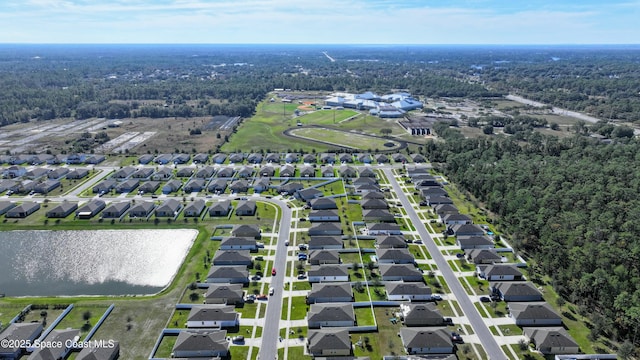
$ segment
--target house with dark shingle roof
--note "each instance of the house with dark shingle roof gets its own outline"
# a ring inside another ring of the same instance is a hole
[[[115,360],[119,358],[120,352],[120,346],[118,341],[113,341],[112,346],[88,346],[83,348],[79,353],[76,358],[76,360]],[[107,340],[102,339],[105,344],[111,345]]]
[[[310,222],[339,222],[340,218],[337,210],[312,210],[308,218]]]
[[[324,357],[329,358],[347,356],[352,355],[352,345],[348,330],[326,330],[309,330],[307,338],[307,349],[308,353],[315,357]]]
[[[441,187],[439,186],[432,186],[428,187],[423,187],[417,188],[420,192],[420,194],[423,199],[427,199],[429,198],[438,196],[439,197],[448,197],[448,192]]]
[[[115,191],[118,193],[129,193],[135,190],[139,185],[139,180],[137,179],[131,179],[123,181],[116,186]]]
[[[250,166],[244,166],[238,170],[237,175],[238,177],[243,178],[247,178],[252,176],[254,172],[254,168]]]
[[[258,164],[262,162],[263,158],[263,155],[259,153],[252,153],[248,155],[247,158],[248,163],[254,164]]]
[[[409,304],[400,304],[400,311],[403,316],[403,321],[404,325],[409,327],[420,326],[445,326],[444,318],[437,308],[436,304],[432,303],[409,303]]]
[[[278,187],[278,191],[280,194],[287,195],[293,195],[300,190],[301,190],[305,187],[300,183],[296,182],[289,182],[285,184]]]
[[[462,236],[482,236],[485,234],[483,229],[479,226],[474,224],[455,224],[448,228],[449,233],[457,237]]]
[[[89,174],[89,171],[90,170],[81,168],[82,169],[75,169],[70,171],[66,176],[67,179],[81,179],[85,177]]]
[[[64,218],[72,214],[78,208],[78,204],[75,202],[64,202],[46,212],[46,218]],[[0,210],[0,216],[2,213]]]
[[[61,330],[56,329],[51,331],[42,341],[40,346],[36,347],[35,351],[29,356],[29,359],[36,360],[65,359],[71,350],[71,346],[75,337],[80,335],[80,330],[68,328]]]
[[[249,184],[247,180],[241,179],[233,181],[229,186],[229,190],[230,189],[232,193],[244,193],[248,192],[249,188]]]
[[[225,179],[221,178],[217,178],[213,180],[208,184],[207,190],[212,193],[223,193],[226,189],[228,185],[228,181]]]
[[[328,166],[322,166],[320,170],[321,176],[324,177],[335,177],[335,173],[333,167],[330,165],[326,165]]]
[[[406,352],[411,355],[416,354],[449,354],[454,352],[454,348],[450,333],[447,328],[419,327],[402,327],[400,330],[400,337]]]
[[[423,282],[423,274],[415,266],[407,264],[379,264],[379,270],[382,281],[394,281],[417,282]]]
[[[300,169],[300,177],[315,177],[315,174],[316,170],[313,166],[307,165],[302,165]]]
[[[239,326],[240,314],[235,311],[235,307],[233,305],[211,304],[206,305],[197,305],[192,307],[187,318],[186,328],[226,328]]]
[[[209,216],[214,217],[224,216],[228,216],[232,208],[231,201],[229,200],[223,200],[218,202],[214,202],[209,208]]]
[[[92,191],[93,193],[102,194],[108,193],[118,185],[117,181],[113,180],[105,180],[93,186]]]
[[[218,153],[212,156],[212,162],[217,164],[221,164],[225,162],[227,158],[227,155],[223,153]]]
[[[339,167],[338,172],[340,177],[347,178],[352,178],[356,177],[357,173],[357,171],[352,167],[347,165],[343,165]]]
[[[226,357],[229,353],[229,343],[226,338],[227,330],[213,330],[208,332],[181,331],[178,336],[171,352],[175,358],[203,358]]]
[[[199,199],[190,203],[186,206],[185,207],[183,211],[184,217],[199,217],[205,209],[206,208],[206,204],[204,200]]]
[[[169,180],[162,188],[162,193],[165,194],[171,194],[169,193],[177,192],[182,186],[182,182],[179,180]]]
[[[245,158],[245,154],[241,153],[233,153],[228,156],[228,159],[230,163],[241,163],[243,162]]]
[[[308,328],[340,327],[350,327],[355,325],[355,315],[352,303],[322,303],[318,304],[312,304],[307,315]]]
[[[255,201],[247,200],[242,200],[237,203],[235,213],[238,216],[254,216],[256,212],[257,208],[256,202]]]
[[[520,281],[525,280],[523,273],[513,264],[492,264],[488,265],[476,265],[476,272],[480,278],[485,279],[489,281]]]
[[[215,168],[212,166],[205,166],[207,167],[200,168],[195,172],[194,177],[202,179],[208,179],[212,177],[215,172]]]
[[[154,173],[154,169],[149,167],[143,167],[136,170],[132,175],[131,173],[131,178],[141,179],[145,179],[150,177]]]
[[[366,192],[361,195],[362,201],[366,201],[374,199],[385,200],[385,197],[383,193],[381,192]]]
[[[390,301],[399,301],[403,300],[416,301],[426,301],[431,300],[432,291],[428,286],[423,283],[417,282],[411,282],[407,283],[403,282],[389,282],[384,284],[387,295],[387,299]]]
[[[453,213],[449,214],[445,214],[442,219],[443,223],[449,226],[452,226],[458,224],[472,224],[473,222],[470,216],[463,214],[456,213]]]
[[[148,181],[141,183],[141,184],[138,189],[140,192],[145,193],[155,193],[158,189],[160,185],[160,181]]]
[[[5,359],[18,359],[25,350],[25,347],[17,346],[24,342],[25,343],[32,343],[39,337],[42,332],[43,328],[41,323],[38,322],[34,323],[10,323],[0,334],[0,339],[5,339],[11,342],[5,346],[0,346],[0,358]]]
[[[146,218],[150,216],[155,208],[155,203],[148,201],[139,201],[133,206],[132,206],[128,214],[129,218]]]
[[[307,154],[303,155],[302,160],[304,163],[311,164],[316,163],[316,154],[310,153],[311,154]]]
[[[145,154],[140,156],[139,155],[138,160],[139,164],[143,164],[144,165],[148,164],[152,161],[153,161],[154,156],[150,154]]]
[[[493,240],[485,236],[457,236],[456,239],[456,243],[460,248],[461,250],[474,249],[491,249],[495,247]]]
[[[395,216],[386,209],[368,209],[362,211],[362,219],[366,221],[375,221],[384,222],[395,223]]]
[[[221,178],[228,178],[233,177],[233,176],[235,172],[234,168],[230,167],[221,167],[216,174],[216,177]]]
[[[168,217],[172,218],[176,216],[180,212],[182,205],[178,200],[172,199],[166,199],[161,205],[156,208],[155,215],[157,217]]]
[[[187,178],[192,176],[195,170],[195,168],[193,167],[182,167],[184,168],[180,168],[176,173],[176,176],[179,177],[183,178]]]
[[[204,190],[205,188],[206,183],[204,179],[192,179],[184,185],[184,191],[188,193],[196,192],[200,192]]]
[[[190,154],[176,154],[177,155],[173,156],[172,161],[174,164],[186,164],[191,158]]]
[[[249,250],[218,250],[215,254],[212,262],[214,266],[240,265],[248,266],[252,264],[252,258],[250,254]]]
[[[374,170],[368,167],[364,167],[366,168],[361,168],[359,172],[359,176],[362,177],[375,178],[376,176]]]
[[[326,198],[321,198],[313,199],[310,201],[310,205],[313,210],[320,210],[337,209],[337,205],[335,200],[331,198]]]
[[[106,203],[102,200],[98,199],[93,199],[76,210],[76,216],[81,219],[89,219],[95,216],[99,213],[106,207]]]
[[[376,244],[377,248],[381,249],[394,248],[407,248],[407,242],[403,236],[394,235],[392,236],[376,236]]]
[[[579,354],[580,350],[579,346],[564,327],[524,327],[524,335],[527,340],[535,346],[535,349],[545,355],[554,354]]]
[[[426,162],[426,158],[422,155],[420,154],[414,153],[410,155],[410,156],[413,162],[418,163],[422,163]]]
[[[249,283],[249,273],[246,266],[242,265],[237,266],[212,266],[207,276],[206,283],[222,283],[226,284],[243,283]]]
[[[279,174],[280,177],[293,177],[295,174],[295,168],[291,165],[287,164],[280,167]]]
[[[268,153],[265,157],[265,161],[268,163],[279,163],[281,157],[279,153]]]
[[[513,318],[517,326],[558,326],[562,325],[562,318],[548,303],[543,301],[544,302],[513,302],[509,303],[509,316]]]
[[[309,250],[325,249],[326,250],[333,249],[338,250],[344,247],[343,239],[339,236],[311,236],[309,242],[308,246]]]
[[[394,223],[375,223],[371,224],[367,224],[368,234],[371,235],[402,235],[401,229],[399,225]]]
[[[340,258],[339,254],[337,250],[327,250],[321,249],[323,250],[312,250],[309,252],[308,259],[309,264],[314,265],[336,264],[340,264]]]
[[[308,236],[325,236],[338,235],[342,235],[342,229],[339,223],[325,222],[321,222],[319,223],[313,223],[308,231]]]
[[[319,157],[321,163],[326,164],[333,164],[336,162],[336,158],[334,153],[321,153]]]
[[[234,225],[231,232],[232,236],[241,237],[249,237],[257,239],[261,238],[261,231],[258,225],[252,224],[237,224],[239,225]]]
[[[126,211],[130,208],[130,201],[124,202],[115,202],[106,207],[102,213],[102,218],[119,218],[124,215]]]
[[[225,237],[221,240],[219,250],[247,250],[253,252],[258,250],[257,246],[257,242],[255,238],[241,237],[235,237]]]
[[[376,251],[376,255],[379,264],[413,264],[415,261],[413,254],[411,254],[407,248],[377,248]]]
[[[47,175],[48,178],[51,179],[60,179],[70,172],[71,171],[67,168],[61,167],[62,168],[57,168],[53,170],[50,171]]]
[[[137,171],[135,167],[127,166],[116,171],[110,178],[118,180],[122,180],[126,179],[130,177]]]
[[[308,272],[308,279],[310,283],[321,282],[349,282],[349,275],[347,266],[343,265],[319,265],[317,266],[311,266]]]
[[[388,203],[383,199],[366,199],[368,200],[363,200],[361,201],[361,205],[362,209],[368,210],[373,209],[385,209],[385,210],[389,208]]]
[[[445,216],[449,214],[455,214],[459,213],[459,210],[454,205],[450,204],[442,204],[434,207],[434,211],[439,217],[439,221],[443,221]]]
[[[316,283],[312,284],[312,288],[307,296],[307,304],[337,302],[354,302],[354,296],[351,284],[346,282],[339,283]]]
[[[303,201],[309,201],[323,196],[324,194],[323,192],[315,188],[309,188],[305,189],[301,189],[297,191],[296,190],[295,197]]]
[[[220,304],[233,305],[242,304],[244,301],[244,293],[242,284],[210,284],[208,287],[204,297],[204,302],[207,304]]]
[[[252,185],[254,192],[259,193],[263,192],[269,189],[270,183],[269,179],[265,177],[262,177],[255,179]]]
[[[392,155],[392,157],[393,161],[399,163],[406,163],[408,160],[406,156],[402,154],[398,153],[396,153]]]
[[[48,179],[44,181],[39,183],[34,186],[34,191],[37,193],[43,194],[47,194],[57,188],[61,186],[61,184],[59,180]]]
[[[490,291],[494,294],[498,295],[503,301],[509,302],[514,301],[518,302],[535,301],[543,301],[543,294],[537,289],[533,283],[529,282],[514,282],[510,281],[508,282],[498,282],[490,283]]]
[[[465,256],[467,260],[475,264],[490,264],[497,263],[501,262],[502,258],[494,249],[474,249],[465,251]]]
[[[192,162],[195,164],[203,164],[207,163],[209,159],[209,155],[205,153],[198,153],[193,157]]]

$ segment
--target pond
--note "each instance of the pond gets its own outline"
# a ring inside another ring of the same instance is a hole
[[[67,231],[12,231],[0,232],[0,294],[7,296],[65,296],[88,295],[137,295],[157,293],[169,284],[178,270],[197,235],[197,230],[177,229],[175,230],[89,230]]]

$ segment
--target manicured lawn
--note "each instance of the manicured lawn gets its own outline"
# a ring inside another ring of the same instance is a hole
[[[155,358],[170,358],[171,353],[177,339],[177,336],[163,336],[159,347],[154,355]]]
[[[371,326],[375,325],[374,320],[374,315],[370,307],[364,307],[362,308],[354,308],[354,312],[356,317],[356,321],[358,326]]]
[[[288,349],[288,358],[291,359],[312,359],[312,357],[307,355],[304,355],[304,346],[294,346],[296,347],[289,346]]]
[[[229,347],[230,354],[232,359],[248,359],[249,346],[239,346],[233,345]],[[259,352],[259,348],[255,347],[254,347],[252,351],[252,355],[250,359],[256,359]]]
[[[381,359],[383,355],[398,355],[403,354],[403,347],[400,338],[397,334],[402,326],[401,322],[397,321],[395,325],[389,321],[399,309],[397,308],[380,307],[374,309],[375,317],[378,324],[378,331],[373,333],[352,334],[352,342],[354,345],[354,356],[367,356],[373,359]],[[368,343],[365,338],[369,339]]]
[[[301,116],[296,119],[305,125],[333,125],[339,122],[359,114],[358,112],[351,110],[343,109],[345,110],[320,110],[311,112]]]
[[[316,140],[354,149],[370,150],[379,149],[392,149],[384,146],[386,145],[384,144],[390,142],[396,145],[393,147],[398,147],[399,143],[390,140],[349,132],[324,128],[325,129],[315,128],[299,128],[291,131],[292,134],[299,137]]]
[[[523,329],[518,326],[514,324],[509,324],[511,325],[499,325],[498,327],[502,332],[505,336],[509,336],[522,335],[523,333]]]
[[[361,264],[360,254],[358,253],[341,253],[340,256],[341,262],[344,264],[355,264],[353,263]]]
[[[244,303],[243,307],[236,307],[236,311],[240,313],[243,319],[251,319],[255,318],[256,313],[258,305],[257,303]]]
[[[301,320],[305,318],[307,314],[308,308],[305,297],[301,296],[297,297],[291,297],[291,316],[290,320]]]

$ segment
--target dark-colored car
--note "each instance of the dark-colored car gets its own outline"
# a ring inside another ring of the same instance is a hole
[[[489,297],[483,296],[478,299],[482,302],[491,302],[491,299]]]

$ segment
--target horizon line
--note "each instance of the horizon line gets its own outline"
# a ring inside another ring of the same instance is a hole
[[[508,46],[603,46],[640,46],[640,43],[409,43],[405,44],[389,43],[245,43],[241,42],[237,43],[185,43],[139,42],[124,43],[114,42],[80,42],[76,43],[72,42],[46,42],[42,43],[34,42],[0,42],[0,46],[13,45],[169,45],[173,46],[216,45],[224,45],[279,46],[385,46],[392,47],[396,46],[400,47],[413,46]]]

